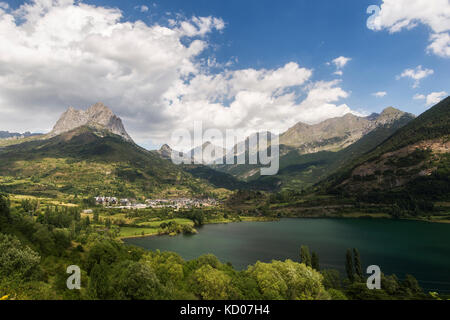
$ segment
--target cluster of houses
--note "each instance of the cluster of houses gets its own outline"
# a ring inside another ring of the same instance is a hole
[[[157,208],[172,208],[177,210],[183,208],[213,207],[218,205],[217,200],[211,198],[203,199],[178,198],[176,199],[146,199],[145,204],[139,203],[134,199],[118,199],[115,197],[109,197],[99,196],[95,198],[96,204],[106,206],[104,207],[127,209],[134,209]]]
[[[177,209],[182,208],[205,207],[217,206],[218,202],[214,199],[209,198],[205,199],[198,199],[180,198],[175,199],[150,199],[146,200],[146,203],[149,207],[154,208],[168,207]]]

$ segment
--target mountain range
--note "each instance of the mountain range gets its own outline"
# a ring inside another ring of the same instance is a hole
[[[356,142],[369,132],[379,127],[391,125],[403,117],[414,118],[414,115],[406,113],[391,107],[384,109],[381,114],[373,114],[368,117],[360,117],[349,113],[341,117],[329,119],[314,125],[310,125],[300,122],[288,130],[280,136],[280,144],[298,149],[303,154],[314,153],[322,151],[334,151],[341,150]]]
[[[163,145],[160,150],[148,151],[135,144],[125,129],[120,118],[102,103],[96,103],[85,111],[71,108],[64,112],[49,134],[19,138],[0,147],[0,187],[2,191],[15,193],[54,196],[67,193],[88,195],[109,194],[138,197],[151,195],[172,196],[220,193],[238,189],[256,189],[267,190],[288,189],[299,190],[312,187],[334,193],[339,192],[357,193],[362,190],[375,190],[404,187],[414,180],[433,176],[448,161],[449,97],[417,118],[412,115],[390,107],[379,114],[361,117],[350,114],[312,125],[299,123],[280,135],[280,170],[277,176],[259,176],[259,165],[211,165],[215,156],[203,160],[202,164],[176,166],[169,160],[173,150],[167,145]],[[213,147],[210,141],[189,151],[191,157]],[[257,151],[246,148],[246,156]],[[239,143],[246,145],[247,140]]]
[[[126,131],[120,119],[108,108],[99,102],[82,112],[71,108],[64,112],[50,133],[42,136],[25,138],[0,149],[0,191],[14,193],[53,197],[63,194],[78,195],[111,195],[136,198],[150,195],[165,196],[189,196],[206,194],[218,190],[205,180],[198,179],[158,154],[144,149],[135,144]]]
[[[34,136],[38,136],[42,134],[39,133],[32,133],[28,131],[23,133],[14,132],[4,131],[0,131],[0,139],[21,139]]]
[[[380,114],[373,114],[367,117],[359,117],[352,114],[348,114],[341,117],[329,119],[323,122],[314,125],[310,125],[300,122],[280,135],[280,171],[276,177],[260,177],[259,172],[260,165],[218,165],[213,167],[217,170],[230,174],[241,180],[275,188],[287,187],[292,188],[303,188],[313,185],[336,170],[345,162],[364,153],[369,151],[415,117],[414,115],[389,107]]]

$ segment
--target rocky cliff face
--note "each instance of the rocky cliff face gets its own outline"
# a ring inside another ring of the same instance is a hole
[[[131,137],[127,133],[120,118],[115,115],[110,109],[101,103],[96,103],[86,110],[77,110],[71,107],[65,112],[62,115],[55,125],[53,129],[50,133],[50,136],[55,136],[82,126],[100,126],[106,129],[112,133],[120,136],[128,141],[132,141]]]
[[[280,144],[300,149],[302,153],[313,153],[321,151],[335,151],[343,149],[357,141],[371,131],[378,127],[390,124],[402,117],[408,117],[413,119],[414,115],[406,113],[391,107],[389,107],[380,114],[373,114],[368,117],[359,117],[352,114],[348,114],[342,117],[329,119],[318,124],[310,125],[300,122],[280,136]]]

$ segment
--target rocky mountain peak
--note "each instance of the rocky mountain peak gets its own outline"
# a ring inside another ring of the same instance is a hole
[[[114,134],[121,136],[128,141],[132,141],[131,137],[127,133],[120,118],[115,115],[109,108],[100,102],[93,105],[86,110],[78,110],[70,106],[61,116],[50,133],[50,136],[55,136],[82,126],[100,126]]]
[[[172,149],[169,145],[165,144],[161,146],[161,147],[157,152],[160,156],[166,159],[170,159],[172,155],[173,150]]]
[[[374,121],[375,122],[377,126],[391,123],[405,116],[407,116],[411,118],[411,120],[415,118],[414,114],[407,113],[392,107],[387,107],[389,108],[384,109],[381,113]]]
[[[388,107],[380,114],[375,113],[367,117],[362,117],[349,113],[341,117],[329,119],[317,124],[309,125],[300,122],[280,136],[280,143],[284,145],[300,149],[302,153],[313,153],[321,151],[331,151],[340,150],[348,146],[357,141],[369,132],[380,126],[392,124],[404,116],[409,116],[412,120],[414,116],[399,110],[392,107]]]

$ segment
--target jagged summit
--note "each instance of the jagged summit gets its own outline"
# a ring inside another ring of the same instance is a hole
[[[79,127],[87,125],[90,126],[97,126],[99,125],[112,133],[120,136],[128,141],[132,141],[131,137],[127,133],[120,118],[115,115],[111,110],[102,103],[99,102],[93,105],[85,111],[83,110],[78,110],[70,106],[61,116],[50,133],[50,136],[55,136],[65,132],[67,132]]]

